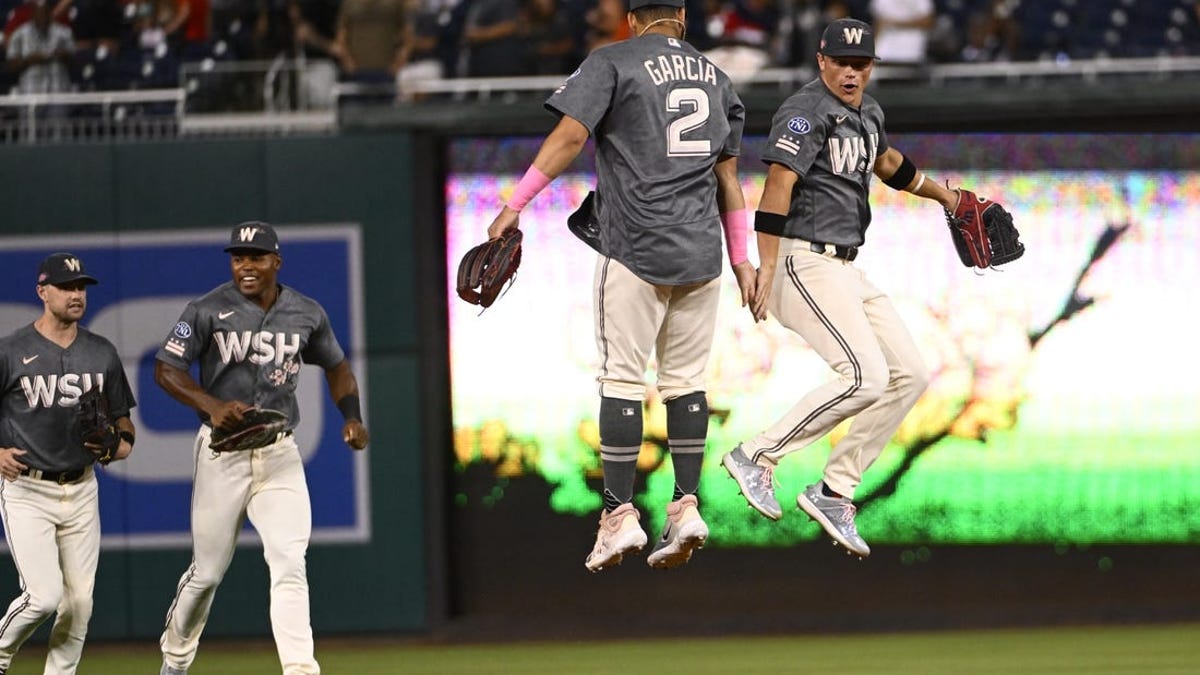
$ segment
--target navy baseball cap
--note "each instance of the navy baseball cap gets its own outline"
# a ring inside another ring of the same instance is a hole
[[[836,57],[850,56],[876,59],[874,35],[870,25],[860,20],[849,18],[842,18],[831,22],[825,29],[822,35],[819,52],[825,55]]]
[[[97,279],[87,274],[82,260],[73,254],[64,252],[50,254],[39,266],[38,285],[61,285],[83,280],[84,284],[94,284],[99,283]]]
[[[270,224],[259,221],[247,221],[233,226],[230,237],[230,244],[223,250],[230,252],[237,250],[250,250],[269,253],[279,253],[279,242],[277,234]]]
[[[685,7],[685,0],[629,0],[629,12],[643,7],[650,6],[662,6],[680,8]]]

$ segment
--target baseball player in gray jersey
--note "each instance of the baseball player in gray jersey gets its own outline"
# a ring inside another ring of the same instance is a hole
[[[9,606],[0,624],[0,673],[6,672],[19,648],[51,613],[58,613],[50,635],[44,673],[58,675],[77,672],[93,604],[93,590],[101,537],[97,485],[93,469],[97,448],[85,444],[80,433],[78,409],[83,393],[99,387],[117,430],[114,460],[125,459],[132,450],[135,431],[128,414],[136,404],[116,348],[106,339],[78,325],[86,310],[88,285],[97,283],[76,255],[56,252],[45,259],[40,267],[36,291],[45,308],[41,317],[0,340],[0,509],[7,541],[23,591]]]
[[[783,515],[774,493],[773,467],[785,456],[818,440],[843,420],[854,417],[848,433],[831,452],[821,481],[809,486],[798,496],[798,505],[848,552],[865,558],[871,551],[856,529],[853,496],[863,477],[927,385],[929,376],[917,346],[888,297],[853,265],[872,217],[868,200],[872,173],[891,186],[954,208],[957,194],[929,179],[887,141],[882,108],[865,90],[875,62],[874,39],[870,25],[853,19],[839,19],[825,27],[817,60],[821,76],[788,98],[775,114],[764,160],[770,166],[755,223],[761,263],[752,311],[759,315],[767,309],[786,327],[800,334],[831,367],[837,378],[809,392],[774,424],[723,457],[723,462],[751,506],[771,520]]]
[[[181,579],[162,633],[163,675],[184,674],[193,662],[216,590],[232,558],[242,521],[247,517],[260,535],[270,572],[270,620],[284,675],[316,674],[321,671],[314,657],[305,557],[311,533],[311,510],[302,459],[291,430],[300,422],[295,394],[301,363],[315,364],[324,370],[330,393],[345,418],[342,437],[351,448],[362,449],[370,439],[361,419],[357,381],[334,334],[325,310],[315,301],[276,281],[282,263],[276,231],[266,223],[253,221],[234,226],[227,251],[231,254],[232,279],[188,304],[157,354],[155,380],[174,398],[197,411],[202,423],[194,445],[195,465],[191,518],[194,557]],[[213,428],[233,429],[252,405],[287,412],[292,426],[266,447],[238,452],[215,453],[208,447]],[[198,360],[200,383],[189,374],[190,365]]]
[[[614,565],[647,543],[633,499],[637,459],[642,444],[646,370],[652,349],[657,355],[657,388],[666,406],[669,444],[676,484],[661,536],[647,561],[654,568],[670,568],[684,563],[709,535],[696,498],[707,434],[708,414],[704,377],[713,338],[718,303],[722,230],[744,305],[754,296],[755,274],[746,254],[747,217],[736,166],[745,112],[726,75],[682,39],[686,20],[683,0],[630,0],[627,18],[634,38],[594,50],[577,70],[547,99],[546,107],[560,118],[510,199],[487,230],[491,238],[518,226],[518,213],[535,194],[570,165],[591,135],[596,141],[597,188],[579,215],[596,226],[598,253],[593,286],[596,337],[599,353],[599,426],[604,477],[603,510],[595,544],[584,565],[593,572]]]

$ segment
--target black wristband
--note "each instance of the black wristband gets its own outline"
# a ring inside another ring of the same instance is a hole
[[[755,220],[754,227],[755,231],[782,237],[788,220],[787,216],[759,210],[755,212]]]
[[[337,407],[343,416],[345,421],[355,420],[361,422],[360,400],[358,394],[351,394],[343,397],[337,403]]]
[[[896,190],[903,191],[912,181],[916,177],[917,169],[908,157],[904,157],[902,163],[894,173],[888,178],[884,179],[883,183]]]
[[[119,438],[125,441],[132,447],[135,442],[135,437],[134,433],[127,430],[119,430],[118,433]]]

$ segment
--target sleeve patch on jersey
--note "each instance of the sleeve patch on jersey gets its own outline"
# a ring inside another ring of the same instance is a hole
[[[166,351],[178,357],[183,358],[186,350],[185,344],[178,340],[171,338],[164,347]]]
[[[192,328],[187,322],[181,321],[174,327],[174,335],[180,338],[185,339],[189,338],[192,333]]]
[[[775,143],[775,147],[783,150],[793,155],[797,155],[800,148],[798,144],[785,138],[781,138]]]
[[[806,118],[797,116],[799,117],[794,117],[788,121],[787,128],[794,133],[801,135],[809,133],[812,129],[812,125]]]

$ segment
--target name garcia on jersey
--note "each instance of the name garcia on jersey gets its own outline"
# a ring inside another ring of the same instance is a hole
[[[104,373],[65,373],[44,375],[24,376],[20,377],[20,385],[30,408],[48,408],[54,405],[65,407],[77,405],[79,397],[94,386],[103,388]]]
[[[717,85],[716,67],[705,59],[695,56],[679,54],[662,54],[654,58],[648,59],[643,62],[644,67],[649,74],[653,83],[658,86],[676,81],[691,81],[706,82],[714,86]]]

